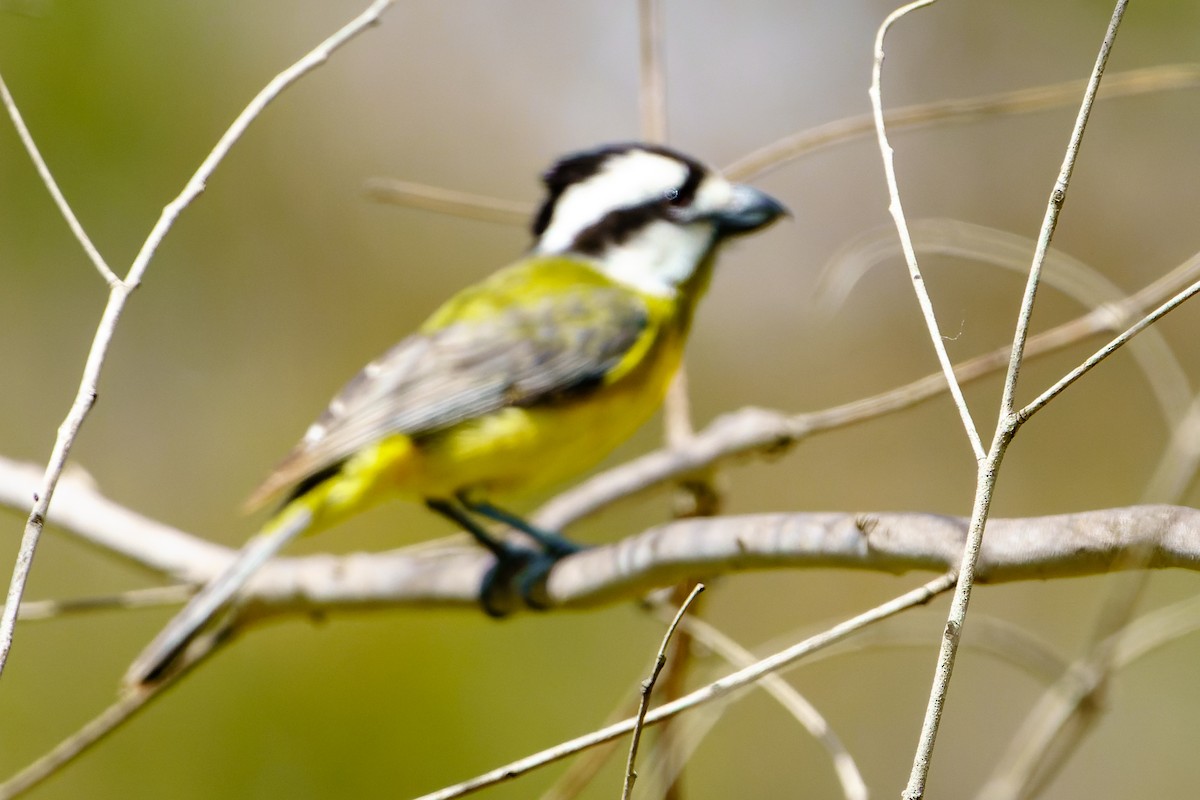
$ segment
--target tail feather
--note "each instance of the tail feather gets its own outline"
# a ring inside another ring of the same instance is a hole
[[[155,682],[167,674],[188,646],[232,600],[261,566],[311,526],[314,514],[305,504],[298,503],[288,507],[259,534],[251,538],[228,566],[193,597],[136,658],[126,672],[122,682],[126,688],[134,688]]]

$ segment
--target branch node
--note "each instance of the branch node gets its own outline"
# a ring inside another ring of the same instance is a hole
[[[855,516],[855,527],[869,540],[880,524],[880,519],[876,515],[868,513],[861,513]]]

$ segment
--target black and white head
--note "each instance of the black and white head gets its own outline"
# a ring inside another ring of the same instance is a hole
[[[633,143],[607,146],[565,157],[543,175],[548,194],[533,222],[534,254],[544,255],[564,254],[588,258],[609,276],[648,294],[670,295],[689,281],[723,238],[761,229],[787,211],[778,201],[750,186],[734,184],[690,157],[664,147]]]

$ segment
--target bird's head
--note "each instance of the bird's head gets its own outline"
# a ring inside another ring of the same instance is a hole
[[[543,255],[569,255],[586,257],[613,278],[649,294],[669,295],[690,281],[723,239],[761,229],[788,211],[776,200],[751,186],[735,184],[690,157],[664,147],[633,143],[606,146],[564,157],[543,175],[547,195],[533,222],[534,252]]]

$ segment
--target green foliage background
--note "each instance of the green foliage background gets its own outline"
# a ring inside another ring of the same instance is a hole
[[[525,231],[375,204],[364,198],[363,181],[383,175],[532,202],[538,172],[561,152],[638,135],[635,3],[423,0],[398,3],[385,20],[271,105],[171,232],[119,327],[99,395],[74,454],[109,496],[153,517],[234,546],[257,524],[236,514],[239,503],[349,375],[413,327],[447,294],[521,254]],[[39,798],[413,797],[595,727],[638,690],[663,626],[625,605],[587,613],[528,616],[500,623],[459,611],[390,612],[257,629],[32,796]],[[64,0],[9,0],[0,5],[0,68],[65,193],[112,266],[122,274],[153,222],[248,99],[272,76],[361,9],[353,2],[80,3]],[[688,361],[697,422],[748,404],[808,411],[885,389],[936,368],[903,268],[880,267],[836,310],[813,305],[820,266],[851,237],[888,222],[876,145],[866,138],[802,159],[756,182],[792,207],[796,219],[729,252],[699,319]],[[705,0],[665,3],[670,141],[719,166],[787,133],[866,111],[873,31],[891,4]],[[0,453],[43,463],[73,394],[106,291],[64,226],[7,122],[0,129]],[[1093,120],[1056,244],[1132,292],[1193,253],[1200,185],[1200,95],[1195,90],[1104,102]],[[784,459],[726,469],[727,510],[910,509],[966,514],[974,469],[953,409],[943,401],[809,441]],[[891,40],[884,100],[891,106],[1085,77],[1112,8],[1101,2],[944,3],[902,22]],[[1023,431],[1002,472],[996,514],[1025,515],[1136,503],[1168,435],[1141,377],[1123,355],[1090,376]],[[949,216],[1034,236],[1075,113],[1069,109],[898,134],[894,140],[909,217]],[[0,771],[15,772],[109,703],[122,669],[170,613],[160,610],[92,615],[22,626],[0,690]],[[1185,795],[1200,721],[1195,640],[1183,640],[1117,677],[1101,724],[1051,791],[1056,798]],[[926,645],[841,656],[793,672],[793,681],[828,715],[879,797],[899,792],[914,748],[943,616],[942,606],[917,614]],[[729,710],[688,768],[689,797],[835,796],[829,761],[775,705],[755,695]],[[746,575],[718,582],[704,612],[746,644],[790,640],[914,586],[918,578],[832,572]],[[969,649],[960,660],[933,772],[930,796],[967,797],[1041,690],[1028,676]],[[967,357],[1008,340],[1022,281],[978,265],[930,258],[925,268],[954,356]],[[1110,582],[1094,579],[982,589],[972,610],[1005,617],[1072,652],[1085,641]],[[155,584],[155,577],[51,530],[37,558],[30,598],[84,596]],[[1200,6],[1149,0],[1130,10],[1110,70],[1200,59]],[[423,511],[393,503],[299,546],[302,551],[380,549],[449,531]],[[670,499],[664,493],[624,504],[572,532],[604,542],[666,518]],[[1200,375],[1196,308],[1186,307],[1163,326],[1192,376]],[[1023,386],[1032,394],[1092,350],[1092,343],[1030,365]],[[1155,575],[1146,607],[1194,593],[1195,575]],[[1048,290],[1035,317],[1039,330],[1079,313],[1073,302]],[[537,797],[561,765],[486,794],[498,798]],[[981,424],[989,425],[999,388],[995,379],[968,391]],[[614,764],[585,796],[614,797],[621,777]],[[4,552],[14,553],[24,515],[4,514]],[[660,433],[651,425],[613,461],[653,448]]]

